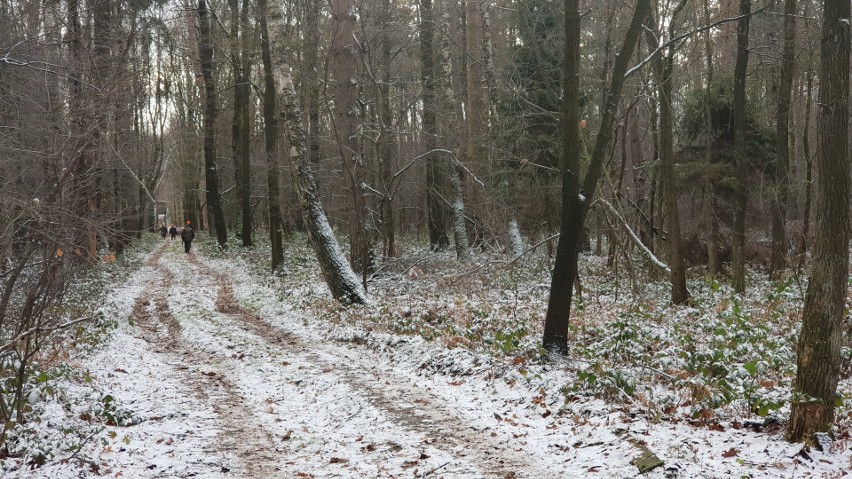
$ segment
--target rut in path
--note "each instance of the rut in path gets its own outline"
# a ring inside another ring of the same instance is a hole
[[[209,405],[218,418],[217,424],[221,429],[216,442],[210,446],[208,452],[213,457],[232,455],[241,463],[241,470],[246,472],[246,477],[274,477],[277,471],[275,456],[277,451],[272,448],[276,442],[268,431],[258,424],[253,412],[244,402],[234,385],[220,372],[211,371],[221,360],[185,343],[182,339],[181,327],[172,314],[168,305],[167,298],[175,276],[159,264],[162,248],[152,255],[146,265],[156,270],[157,281],[147,287],[135,301],[132,316],[142,331],[143,338],[151,344],[160,346],[155,352],[170,356],[186,366],[178,368],[186,375],[184,383],[189,391],[200,400]]]
[[[504,478],[527,477],[545,478],[554,476],[553,471],[541,470],[530,456],[491,436],[492,431],[470,425],[453,409],[425,390],[376,366],[356,352],[342,347],[320,343],[308,343],[275,327],[260,317],[240,307],[234,297],[231,279],[203,263],[198,257],[190,256],[190,260],[201,272],[202,276],[215,278],[218,288],[216,303],[217,310],[234,318],[243,329],[261,338],[268,343],[288,350],[327,370],[333,371],[373,407],[382,412],[396,424],[414,433],[440,440],[432,445],[475,465],[489,477]]]

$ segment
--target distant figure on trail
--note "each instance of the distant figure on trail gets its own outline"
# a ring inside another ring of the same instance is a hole
[[[168,230],[165,224],[166,223],[163,223],[160,228],[159,231],[161,235],[162,238],[165,239],[168,233]]]
[[[169,233],[172,241],[173,240],[176,238],[176,237],[178,233],[176,226],[177,225],[172,224],[170,228],[169,229]]]
[[[187,219],[186,224],[182,230],[181,235],[182,240],[184,243],[185,253],[190,253],[191,244],[194,238],[195,233],[191,227],[191,222]]]

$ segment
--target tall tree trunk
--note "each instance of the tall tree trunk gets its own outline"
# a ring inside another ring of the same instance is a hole
[[[349,220],[350,259],[353,268],[362,274],[363,287],[366,288],[366,278],[371,269],[371,243],[367,226],[367,218],[362,185],[365,184],[365,167],[361,158],[357,130],[357,105],[358,85],[355,68],[356,64],[354,34],[356,24],[355,5],[354,0],[333,0],[332,5],[332,39],[331,54],[335,80],[334,115],[334,130],[337,146],[343,165],[343,170],[347,176],[351,195],[349,206],[351,214]]]
[[[580,27],[579,0],[565,0],[565,52],[563,65],[563,107],[561,131],[562,147],[562,202],[560,235],[552,278],[542,344],[547,350],[555,352],[566,352],[568,327],[573,290],[572,285],[577,274],[578,257],[584,222],[602,172],[605,156],[612,134],[612,128],[617,106],[620,100],[628,64],[636,45],[644,20],[650,12],[650,0],[638,0],[631,23],[615,60],[608,95],[588,169],[580,189],[579,177],[580,171],[579,111]]]
[[[784,16],[784,44],[777,104],[776,127],[778,142],[778,153],[777,166],[775,170],[775,193],[773,197],[772,220],[772,251],[770,267],[770,276],[784,269],[787,246],[785,231],[787,202],[789,189],[790,151],[789,123],[792,87],[794,71],[795,29],[796,0],[785,0]]]
[[[231,15],[230,46],[231,64],[233,83],[233,112],[231,129],[232,133],[232,154],[234,177],[234,188],[236,199],[236,204],[241,205],[244,194],[242,177],[243,173],[242,162],[242,152],[246,147],[242,132],[243,119],[247,114],[247,104],[244,105],[241,85],[243,80],[243,67],[240,56],[241,52],[239,27],[240,23],[239,0],[228,0]],[[242,224],[242,207],[236,209],[237,213],[237,222]],[[243,238],[243,229],[238,227],[235,232],[239,239]]]
[[[83,57],[83,29],[80,21],[78,0],[68,0],[67,9],[71,63],[69,93],[69,115],[72,146],[68,169],[74,181],[70,191],[73,204],[69,217],[65,219],[68,229],[77,228],[73,232],[75,256],[94,260],[88,245],[87,217],[89,192],[92,183],[91,178],[92,171],[90,157],[90,122],[84,102],[83,79],[85,61]],[[61,177],[68,178],[69,174]]]
[[[390,33],[392,26],[392,6],[390,0],[382,0],[382,13],[381,54],[382,78],[377,87],[377,93],[379,128],[378,150],[384,189],[381,207],[381,214],[385,243],[384,254],[388,257],[396,256],[395,230],[396,226],[396,216],[391,189],[393,181],[394,151],[394,140],[392,126],[391,103],[390,94],[392,51],[392,39]]]
[[[449,171],[453,194],[452,201],[453,223],[453,234],[457,259],[461,261],[470,261],[471,257],[468,237],[465,222],[465,207],[464,198],[465,170],[459,159],[460,145],[459,138],[457,134],[459,123],[453,106],[458,102],[453,85],[452,61],[450,48],[451,42],[449,27],[449,17],[448,8],[444,8],[441,24],[441,62],[443,99],[447,107],[448,119],[446,123],[445,140],[450,145],[450,149],[453,153],[447,157],[447,171]]]
[[[274,273],[281,268],[283,261],[282,221],[280,206],[280,190],[278,176],[279,172],[277,140],[276,103],[275,81],[273,75],[268,19],[269,11],[266,0],[258,0],[258,22],[261,38],[261,48],[264,77],[263,117],[264,121],[264,139],[268,196],[269,226],[269,231],[271,246],[271,269]]]
[[[466,147],[465,162],[470,170],[476,175],[485,176],[484,171],[487,166],[483,144],[483,114],[485,107],[482,68],[482,18],[480,12],[481,0],[466,0],[465,5],[465,47],[467,60],[466,65],[466,96],[464,104],[464,115],[466,130]],[[474,204],[478,203],[476,189],[469,185],[467,198]]]
[[[715,192],[716,188],[713,172],[714,146],[716,134],[713,130],[712,115],[712,109],[709,101],[705,101],[705,119],[707,135],[707,143],[705,155],[705,171],[704,186],[706,199],[704,207],[704,220],[706,227],[706,246],[708,258],[707,268],[710,277],[715,278],[719,275],[720,267],[718,233],[718,223],[716,217],[717,204]],[[714,80],[713,55],[711,36],[709,29],[704,32],[705,54],[707,65],[706,79],[708,91]],[[704,21],[706,25],[710,23],[708,0],[703,0]]]
[[[227,231],[221,202],[215,147],[216,143],[215,132],[216,102],[216,93],[213,72],[213,47],[211,37],[206,0],[199,0],[198,5],[199,33],[199,54],[205,94],[205,109],[203,122],[204,136],[204,162],[206,186],[206,197],[207,209],[212,214],[212,223],[215,228],[218,245],[223,248],[227,248]],[[209,215],[207,222],[211,222]]]
[[[666,224],[668,231],[668,256],[671,273],[671,301],[675,304],[684,304],[689,300],[690,294],[686,287],[685,272],[681,249],[681,241],[678,201],[675,188],[673,131],[672,93],[673,87],[672,82],[675,48],[667,47],[662,57],[657,57],[653,62],[653,69],[657,78],[659,101],[659,135],[660,169],[663,201],[666,209]],[[687,2],[683,0],[675,6],[668,21],[667,39],[673,37],[675,21]],[[653,16],[649,15],[650,28],[647,35],[649,46],[653,49],[657,48],[659,35],[652,33],[657,28]]]
[[[746,103],[746,79],[748,60],[749,23],[751,7],[751,0],[740,0],[740,13],[742,17],[737,23],[737,46],[736,63],[734,77],[734,122],[736,149],[736,163],[735,168],[736,186],[733,234],[732,269],[732,286],[736,292],[744,293],[746,288],[745,276],[746,213],[748,200],[747,181],[747,144],[746,131],[747,125],[746,116],[747,112]]]
[[[813,261],[802,317],[802,323],[797,352],[797,374],[793,384],[792,406],[788,433],[792,441],[806,440],[813,443],[813,433],[831,430],[842,361],[840,350],[848,279],[849,199],[848,118],[849,100],[850,48],[850,3],[846,0],[825,0],[823,6],[822,49],[819,85],[818,150],[817,158],[820,175],[818,186],[817,221],[821,234],[815,239]]]
[[[434,12],[432,0],[420,0],[420,45],[421,67],[421,96],[423,105],[422,118],[422,132],[424,148],[429,151],[435,148],[437,143],[437,120],[435,106],[434,29]],[[433,155],[428,155],[426,167],[427,211],[430,246],[433,251],[443,251],[449,244],[449,239],[447,233],[447,209],[444,203],[446,189],[444,185],[446,174],[442,164],[444,160]]]
[[[249,11],[249,0],[243,0],[239,16],[240,28],[240,35],[239,42],[241,50],[238,60],[240,64],[239,73],[239,80],[235,85],[235,94],[239,96],[239,155],[236,167],[239,171],[239,184],[238,189],[240,212],[242,246],[248,247],[252,245],[252,218],[251,195],[251,127],[251,104],[250,100],[251,78],[251,55],[252,45],[248,19]]]

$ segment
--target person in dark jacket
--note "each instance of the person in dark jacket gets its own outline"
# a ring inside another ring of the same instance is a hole
[[[170,234],[172,240],[174,240],[176,237],[178,233],[176,226],[177,225],[172,224],[169,230],[169,234]]]
[[[166,227],[165,223],[163,223],[160,228],[159,231],[161,235],[162,238],[165,239],[167,235],[168,231],[167,227]]]
[[[186,224],[182,230],[181,235],[182,240],[184,243],[185,253],[190,253],[191,244],[195,234],[193,229],[191,227],[191,222],[188,220]]]

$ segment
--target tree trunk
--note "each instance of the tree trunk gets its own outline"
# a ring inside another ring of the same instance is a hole
[[[305,60],[305,72],[304,105],[307,115],[305,120],[310,162],[315,164],[319,163],[320,147],[320,123],[319,119],[320,105],[320,84],[318,76],[318,64],[319,50],[322,40],[320,33],[318,20],[320,8],[323,2],[315,0],[304,0],[305,16],[305,33],[307,37],[304,54]]]
[[[243,167],[244,153],[248,154],[248,136],[243,136],[244,126],[248,124],[248,91],[244,93],[243,82],[248,80],[248,72],[243,73],[246,66],[241,58],[240,18],[239,0],[228,0],[231,13],[230,47],[234,97],[233,102],[232,133],[232,149],[234,172],[234,180],[237,203],[240,207],[237,210],[238,223],[244,226],[236,230],[238,237],[242,240],[243,246],[250,246],[251,242],[249,229],[248,243],[246,245],[244,208],[243,204],[248,198],[243,177],[246,173]]]
[[[276,93],[272,67],[270,39],[267,16],[269,12],[266,0],[258,0],[258,21],[261,38],[261,48],[264,77],[264,92],[263,107],[265,151],[267,171],[268,206],[269,214],[269,231],[271,246],[271,269],[274,273],[283,265],[283,258],[282,223],[280,207],[280,190],[278,176],[277,122],[275,117],[276,103]]]
[[[587,173],[584,178],[582,191],[579,184],[579,117],[580,25],[579,0],[565,0],[565,47],[563,82],[562,143],[563,147],[562,174],[563,179],[560,236],[552,278],[542,345],[551,352],[566,352],[568,327],[572,297],[572,285],[577,274],[578,253],[583,234],[585,218],[603,168],[604,157],[611,138],[616,109],[620,100],[628,64],[636,45],[644,20],[650,12],[650,0],[638,0],[632,19],[623,43],[615,60],[608,95]]]
[[[434,149],[437,143],[437,121],[435,107],[434,34],[434,12],[432,0],[420,0],[420,40],[422,101],[423,105],[422,118],[422,132],[424,148],[428,151]],[[444,160],[431,154],[427,160],[426,169],[427,209],[430,246],[433,251],[443,251],[449,244],[449,239],[447,233],[447,209],[444,202],[446,190],[444,177],[448,174],[442,164]]]
[[[657,79],[659,102],[659,144],[662,190],[663,201],[666,209],[666,224],[668,231],[668,240],[669,266],[671,270],[671,301],[675,304],[685,304],[690,296],[686,286],[685,271],[681,250],[681,240],[678,201],[675,188],[673,131],[672,92],[673,88],[672,81],[675,50],[669,46],[662,57],[657,57],[653,62],[653,69]],[[676,18],[685,5],[686,1],[681,1],[674,9],[670,18],[667,38],[672,38]],[[654,19],[649,15],[650,28],[646,36],[650,47],[656,50],[659,36],[652,33],[656,27]]]
[[[381,39],[381,51],[382,79],[377,86],[377,102],[379,125],[378,151],[384,188],[381,210],[381,215],[385,240],[384,254],[388,257],[396,256],[395,230],[396,226],[396,216],[391,189],[393,181],[394,156],[394,140],[392,126],[390,90],[391,79],[392,41],[390,34],[392,26],[391,0],[382,0],[382,11],[383,17]]]
[[[804,264],[805,259],[807,255],[812,197],[813,171],[813,157],[810,150],[810,123],[813,88],[813,71],[809,68],[807,75],[807,88],[804,119],[804,124],[802,138],[803,150],[806,163],[805,200],[802,223],[802,236],[800,248],[800,252],[801,256],[800,265]]]
[[[706,199],[704,207],[704,220],[706,227],[706,246],[708,258],[707,266],[709,276],[714,279],[719,275],[720,269],[718,234],[718,223],[716,217],[716,197],[715,193],[716,187],[712,171],[713,167],[715,132],[713,132],[712,117],[712,109],[709,101],[705,101],[705,119],[707,135],[707,143],[705,155],[705,182],[704,186]],[[705,52],[707,67],[706,79],[708,89],[713,83],[714,72],[713,65],[713,55],[710,31],[704,31]],[[708,0],[703,0],[704,21],[706,25],[710,23]]]
[[[466,95],[464,106],[466,133],[466,146],[465,163],[474,174],[484,176],[484,171],[487,166],[486,158],[483,153],[483,112],[485,108],[483,81],[481,64],[482,60],[482,18],[479,12],[481,6],[479,1],[473,0],[466,0],[465,5],[465,47],[467,60],[466,65]],[[476,189],[471,186],[467,188],[468,192],[467,197],[474,204],[478,203]]]
[[[461,261],[471,261],[471,256],[468,237],[465,222],[464,187],[465,183],[465,169],[459,159],[460,143],[457,133],[459,125],[454,106],[457,102],[455,91],[453,87],[452,62],[450,47],[449,15],[447,7],[443,13],[441,25],[441,59],[443,100],[447,108],[448,119],[446,123],[445,141],[449,143],[452,153],[447,159],[448,167],[453,193],[452,203],[454,240],[457,259]]]
[[[242,51],[239,59],[240,63],[240,81],[235,85],[235,89],[240,98],[239,105],[240,111],[239,138],[240,152],[238,166],[240,172],[239,199],[241,214],[241,232],[242,246],[247,247],[252,245],[252,217],[251,194],[251,133],[250,129],[251,115],[250,89],[251,85],[251,52],[250,31],[248,22],[249,8],[249,0],[243,0],[240,16],[240,24],[241,36],[240,40]]]
[[[820,175],[818,187],[817,221],[821,234],[815,239],[813,261],[802,317],[802,324],[797,351],[797,374],[793,384],[792,406],[788,433],[790,440],[813,442],[813,433],[831,430],[834,419],[834,411],[842,357],[840,350],[848,277],[849,203],[848,124],[850,57],[850,3],[846,0],[824,0],[818,122],[819,141],[817,158]]]
[[[227,232],[221,203],[215,147],[216,143],[215,132],[216,102],[216,93],[213,74],[213,46],[210,33],[210,26],[207,9],[206,0],[199,0],[198,7],[199,31],[199,53],[205,93],[205,109],[203,122],[204,136],[204,157],[206,188],[206,197],[207,209],[212,215],[212,223],[216,231],[217,242],[221,248],[227,248]]]
[[[735,211],[733,230],[732,270],[732,285],[735,291],[743,294],[746,288],[745,281],[746,214],[748,198],[747,156],[746,119],[746,79],[748,60],[749,23],[751,7],[751,0],[740,0],[740,14],[742,18],[738,21],[737,30],[737,50],[734,80],[734,122],[736,150],[735,178],[736,176]]]
[[[350,258],[353,269],[361,273],[364,288],[366,288],[366,277],[371,269],[371,243],[367,225],[367,217],[362,185],[365,185],[365,168],[359,149],[357,116],[358,108],[357,103],[358,89],[354,37],[356,20],[354,0],[333,0],[332,5],[332,39],[331,54],[335,83],[334,112],[333,116],[335,137],[344,172],[347,176],[350,196],[349,238],[350,242]]]
[[[311,162],[307,151],[305,133],[301,121],[301,114],[290,71],[286,64],[278,68],[279,92],[284,103],[282,117],[288,142],[290,146],[290,159],[293,164],[292,176],[311,244],[316,254],[324,278],[334,298],[345,303],[366,303],[368,299],[365,291],[343,254],[325,215],[319,195],[313,169],[315,165]]]
[[[785,231],[787,202],[789,186],[788,176],[790,168],[789,122],[793,77],[794,73],[795,29],[796,0],[785,0],[784,16],[784,44],[777,104],[776,127],[778,142],[778,153],[777,166],[775,170],[775,193],[773,197],[772,220],[772,251],[770,267],[770,276],[784,269],[787,247]]]

